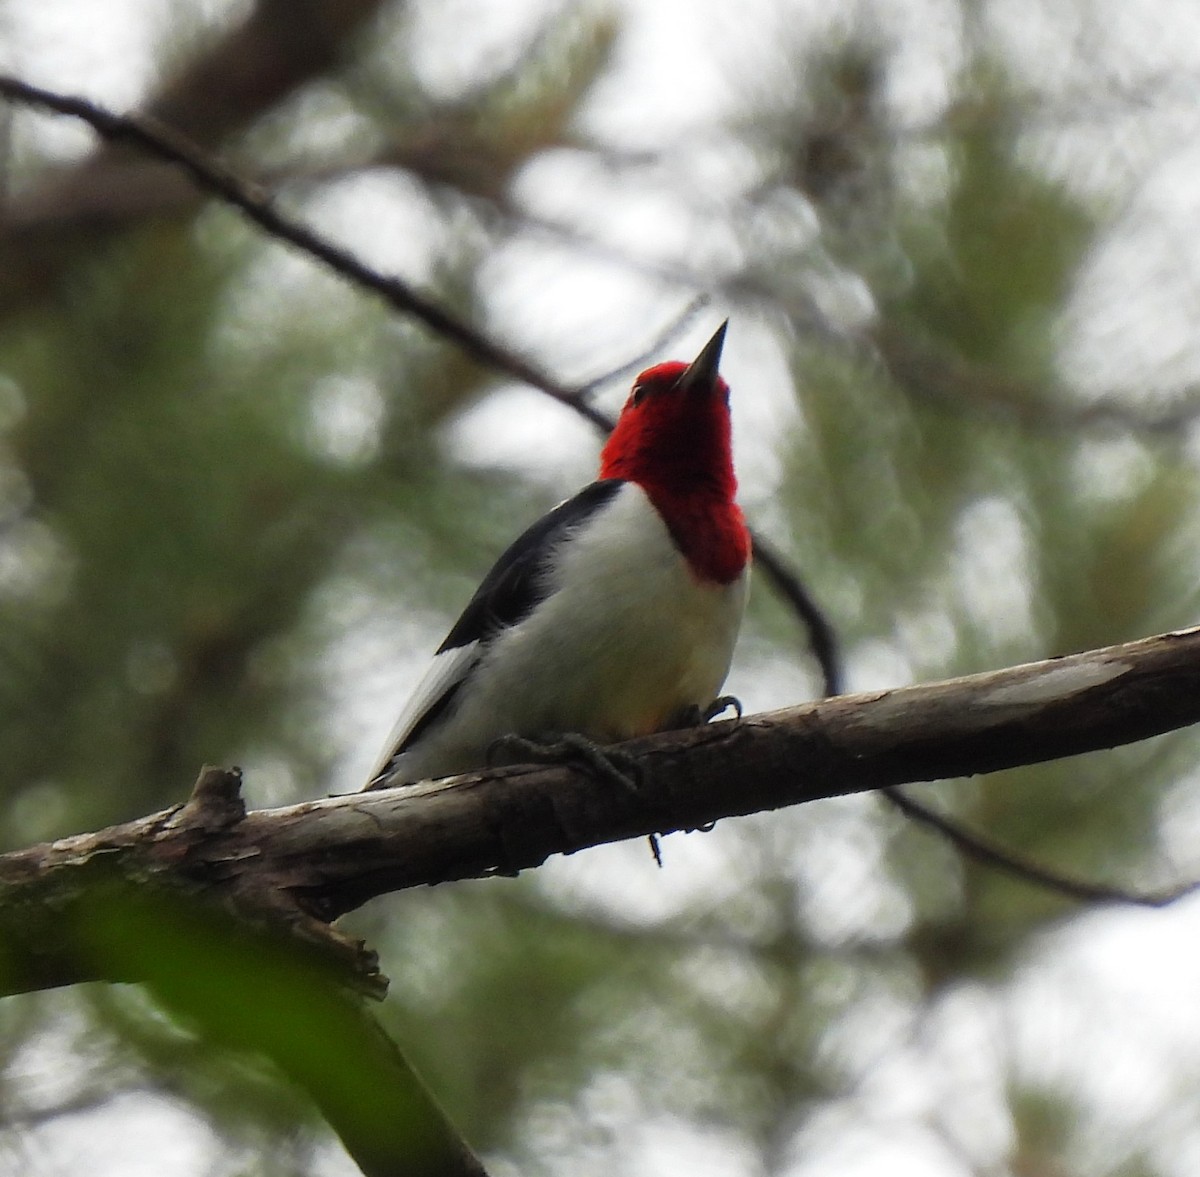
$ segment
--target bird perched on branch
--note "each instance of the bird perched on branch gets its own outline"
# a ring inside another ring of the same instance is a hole
[[[506,738],[545,739],[568,733],[598,743],[615,742],[706,719],[728,672],[748,590],[750,537],[735,497],[728,387],[718,371],[727,324],[723,323],[693,362],[662,362],[639,375],[601,455],[599,479],[550,511],[516,540],[491,569],[440,647],[430,668],[402,713],[371,776],[368,788],[380,788],[480,769]]]

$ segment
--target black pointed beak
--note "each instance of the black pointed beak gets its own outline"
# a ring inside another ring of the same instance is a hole
[[[715,389],[719,374],[719,367],[728,320],[721,324],[693,362],[688,366],[680,377],[676,386],[687,391],[710,391]]]

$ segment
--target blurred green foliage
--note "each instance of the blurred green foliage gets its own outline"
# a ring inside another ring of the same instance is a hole
[[[341,62],[227,143],[238,165],[281,168],[280,199],[339,232],[356,178],[381,184],[360,212],[400,238],[431,294],[500,337],[525,298],[559,297],[538,275],[497,306],[501,277],[533,233],[595,265],[614,251],[530,212],[517,196],[547,157],[592,156],[596,193],[656,177],[655,196],[733,246],[736,268],[694,278],[783,357],[794,381],[794,415],[755,440],[780,468],[766,520],[838,627],[853,688],[937,677],[1113,642],[1191,622],[1198,602],[1192,523],[1200,494],[1185,437],[1095,425],[1062,369],[1063,319],[1106,220],[1031,144],[1032,104],[1013,66],[967,29],[944,116],[915,136],[898,125],[886,89],[900,49],[850,23],[800,50],[785,42],[762,50],[790,79],[768,100],[745,78],[744,109],[694,148],[726,177],[700,211],[679,141],[622,152],[587,134],[584,114],[621,66],[621,22],[582,5],[556,10],[487,76],[448,99],[423,75],[417,34],[401,6],[386,6],[370,32],[345,46]],[[229,211],[178,196],[131,219],[69,218],[70,177],[27,152],[13,164],[13,208],[61,210],[0,242],[0,782],[7,848],[138,815],[181,799],[202,762],[242,763],[273,802],[351,788],[359,707],[394,710],[388,663],[403,646],[430,648],[508,536],[556,497],[536,452],[524,468],[472,459],[456,429],[471,409],[508,393],[458,352],[261,238]],[[1008,1045],[946,1062],[931,1044],[956,1001],[1004,1003],[1040,943],[1073,914],[1066,901],[975,865],[866,797],[666,841],[667,872],[657,875],[640,845],[597,852],[526,877],[388,897],[352,918],[395,981],[382,1015],[460,1127],[505,1173],[641,1172],[643,1136],[688,1129],[739,1172],[780,1173],[823,1152],[831,1133],[865,1140],[878,1076],[907,1060],[929,1086],[969,1090],[1004,1127],[965,1141],[937,1107],[904,1123],[958,1149],[937,1172],[1164,1176],[1194,1088],[1105,1162],[1095,1110],[1071,1084],[1038,1077]],[[320,1118],[260,1057],[227,1049],[265,1016],[260,997],[318,1053],[298,1069],[335,1078],[338,1035],[272,961],[225,958],[220,940],[130,916],[128,951],[161,953],[176,983],[24,997],[0,1011],[0,1164],[32,1123],[138,1091],[178,1102],[211,1128],[211,1172],[305,1173],[325,1155]],[[1083,876],[1140,882],[1155,875],[1173,814],[1194,810],[1196,740],[1187,735],[919,793],[1024,853]],[[817,690],[797,625],[759,580],[738,673],[747,706],[775,705]],[[795,248],[773,250],[762,229],[765,208],[795,209]],[[21,1080],[39,1057],[76,1074],[43,1098]],[[850,291],[870,309],[848,326],[827,309]],[[629,258],[626,278],[675,288],[642,259]],[[162,52],[185,69],[189,46],[165,40]]]

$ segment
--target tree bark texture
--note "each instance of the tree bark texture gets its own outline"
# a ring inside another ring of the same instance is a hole
[[[629,742],[621,748],[635,757],[642,773],[636,788],[623,788],[569,765],[511,767],[411,786],[332,797],[276,809],[245,813],[235,771],[205,770],[188,804],[127,823],[0,856],[0,992],[112,978],[74,942],[89,927],[88,904],[107,889],[176,889],[224,904],[252,922],[287,930],[337,968],[350,970],[368,991],[382,989],[372,953],[328,927],[333,919],[380,894],[418,885],[515,872],[540,865],[548,856],[641,835],[698,829],[725,818],[886,786],[977,774],[1130,743],[1200,721],[1200,628],[1050,660],[916,687],[840,697]]]

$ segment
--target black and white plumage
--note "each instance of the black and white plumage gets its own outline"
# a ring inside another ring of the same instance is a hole
[[[481,768],[493,741],[510,732],[533,736],[577,731],[605,743],[660,729],[692,708],[704,708],[716,698],[729,666],[746,596],[747,576],[726,585],[698,582],[645,492],[631,481],[598,480],[554,509],[519,537],[492,568],[435,655],[434,661],[401,716],[372,775],[372,783],[394,785]]]
[[[729,441],[728,390],[717,372],[724,326],[692,365],[662,364],[641,374],[602,456],[601,477],[527,529],[499,558],[441,645],[427,673],[399,718],[371,775],[369,788],[398,785],[482,768],[496,739],[511,734],[535,739],[573,732],[605,744],[660,730],[714,701],[727,674],[747,594],[749,538],[735,501]]]

